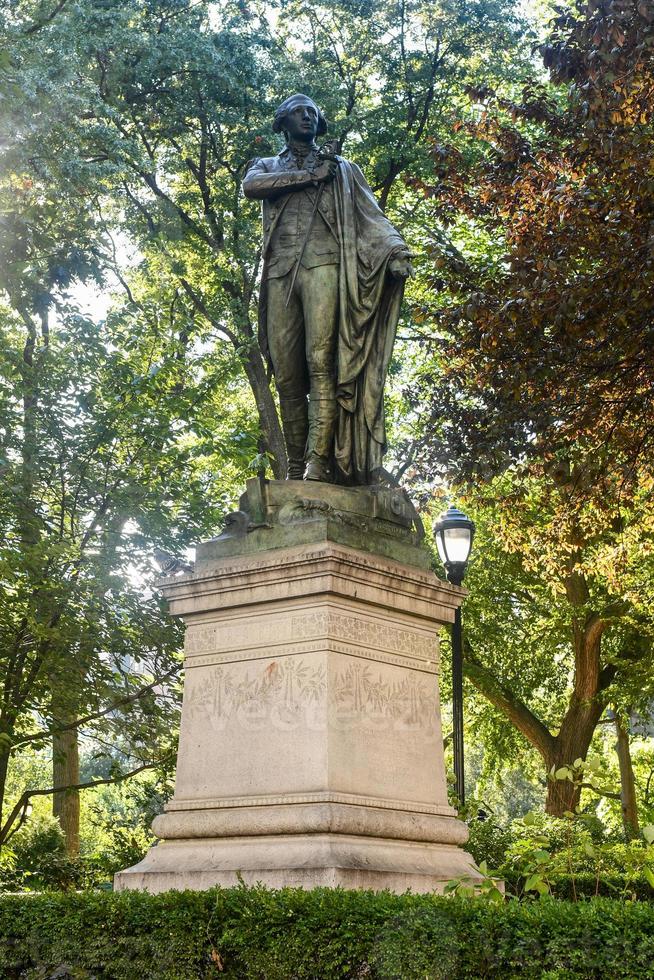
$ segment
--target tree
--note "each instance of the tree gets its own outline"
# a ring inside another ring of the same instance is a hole
[[[275,151],[268,124],[278,100],[310,77],[312,93],[329,108],[339,131],[373,177],[382,202],[409,222],[419,195],[404,180],[412,172],[428,173],[434,142],[451,129],[451,107],[474,77],[495,82],[516,74],[501,50],[517,45],[520,31],[507,0],[325,6],[285,4],[275,30],[258,5],[183,0],[83,0],[75,4],[22,1],[5,5],[0,83],[7,129],[3,143],[3,237],[2,323],[7,358],[2,369],[4,573],[13,598],[3,625],[5,666],[3,766],[26,743],[55,742],[55,805],[75,848],[75,791],[79,732],[102,745],[120,725],[132,732],[135,767],[151,763],[145,740],[171,692],[157,680],[175,677],[178,636],[151,594],[129,578],[133,566],[152,583],[148,551],[155,544],[177,551],[212,528],[247,467],[271,465],[276,477],[285,474],[285,455],[273,393],[255,334],[260,235],[255,213],[239,192],[247,159]],[[116,281],[122,295],[104,324],[80,315],[69,292],[77,283]],[[20,799],[4,823],[6,837],[25,808]],[[123,256],[124,245],[138,249],[133,262]],[[310,27],[312,47],[303,44],[303,26]],[[421,242],[423,216],[415,223],[415,238]],[[247,415],[254,403],[259,433]],[[143,659],[132,671],[130,656]]]
[[[478,525],[473,562],[465,582],[471,593],[466,602],[465,675],[505,721],[477,707],[474,728],[490,750],[489,763],[501,756],[518,756],[521,751],[516,732],[540,754],[547,791],[546,809],[557,816],[579,804],[580,783],[547,777],[587,756],[599,721],[610,704],[620,703],[622,713],[632,697],[645,713],[652,698],[653,632],[649,606],[652,561],[641,554],[638,531],[651,517],[651,502],[643,498],[641,513],[635,513],[618,553],[611,537],[598,536],[567,559],[575,564],[569,573],[556,527],[562,513],[547,481],[507,472],[485,488],[477,487],[464,501]]]
[[[651,616],[646,599],[650,579],[652,456],[650,448],[654,416],[651,393],[652,268],[649,245],[653,201],[649,154],[652,115],[651,5],[626,2],[574,4],[558,14],[541,49],[553,84],[530,84],[513,100],[478,85],[470,88],[473,110],[459,120],[464,142],[440,147],[435,178],[415,183],[432,202],[444,233],[434,247],[435,275],[442,290],[438,300],[426,293],[414,310],[417,322],[435,321],[435,332],[420,326],[427,354],[410,398],[423,412],[422,462],[429,472],[443,472],[478,496],[481,507],[490,507],[501,539],[538,578],[556,622],[564,625],[566,657],[552,638],[548,660],[561,659],[561,672],[571,671],[570,687],[554,713],[556,723],[538,717],[512,670],[469,649],[467,673],[556,770],[585,757],[597,723],[612,696],[626,690],[651,665]],[[557,780],[549,785],[549,811],[572,809],[579,795],[572,783]],[[538,622],[538,611],[518,602],[525,623]]]
[[[94,187],[84,194],[77,175],[48,170],[33,156],[44,133],[24,122],[26,102],[10,91],[19,140],[6,140],[0,194],[2,208],[0,446],[1,593],[0,664],[0,844],[8,839],[25,816],[30,789],[2,814],[9,761],[23,746],[53,743],[53,802],[74,853],[78,830],[77,787],[98,782],[78,779],[78,738],[114,760],[110,780],[169,759],[178,693],[180,631],[167,617],[155,591],[151,551],[154,545],[178,551],[216,526],[230,484],[217,488],[207,461],[220,465],[222,437],[228,442],[229,422],[202,436],[202,420],[214,396],[215,362],[211,381],[204,378],[204,354],[192,346],[192,324],[181,314],[162,326],[158,312],[133,302],[116,309],[105,323],[93,323],[72,304],[69,290],[78,281],[101,280],[112,264],[112,245],[98,214]],[[56,118],[75,108],[59,96],[58,103],[44,98],[40,123],[49,134],[57,132]],[[117,734],[130,736],[130,751],[116,752]],[[24,64],[23,83],[33,66]]]
[[[119,4],[106,1],[67,8],[29,40],[30,49],[55,45],[66,52],[69,75],[55,84],[73,90],[78,112],[66,118],[55,157],[47,140],[37,156],[58,172],[74,171],[86,187],[95,186],[108,225],[136,242],[153,274],[151,281],[158,291],[162,279],[178,290],[177,304],[190,308],[207,342],[231,345],[251,388],[260,423],[261,445],[277,477],[285,475],[285,451],[270,380],[257,343],[256,318],[259,232],[255,208],[240,195],[240,181],[249,158],[277,151],[269,127],[275,106],[290,89],[307,86],[333,115],[336,129],[371,175],[384,205],[396,186],[405,221],[410,214],[401,177],[415,168],[428,168],[431,143],[450,127],[451,104],[474,74],[495,79],[512,73],[506,58],[492,53],[518,45],[519,27],[506,0],[477,0],[464,4],[435,0],[426,6],[403,2],[324,5],[291,3],[283,5],[276,31],[256,4],[132,0]],[[309,49],[303,41],[308,29],[312,40]]]
[[[3,439],[2,526],[2,688],[0,720],[2,735],[2,792],[10,756],[24,745],[53,739],[55,790],[77,785],[77,732],[106,742],[121,725],[133,729],[135,758],[148,753],[148,714],[152,733],[157,731],[158,708],[170,696],[179,665],[174,653],[179,644],[178,630],[166,622],[155,596],[148,600],[129,584],[127,562],[142,559],[142,546],[133,546],[126,525],[131,512],[138,519],[145,491],[140,486],[127,488],[127,476],[136,477],[137,453],[147,439],[130,440],[107,411],[111,393],[104,387],[104,406],[95,406],[95,419],[79,407],[82,401],[99,397],[93,381],[101,379],[109,365],[100,363],[101,346],[85,321],[70,324],[68,337],[47,333],[47,343],[17,326],[17,317],[5,308],[2,312],[3,337],[11,359],[4,376],[16,386],[3,400],[3,415],[9,423]],[[76,845],[76,802],[74,794],[54,798],[73,851]],[[1,829],[5,838],[19,813],[12,813]],[[162,685],[169,681],[168,693],[154,691],[151,685],[156,680]],[[100,444],[106,436],[110,441],[102,451]]]
[[[508,84],[529,76],[525,38],[528,24],[515,13],[514,7],[499,0],[431,0],[418,3],[413,0],[338,2],[329,4],[304,0],[284,0],[280,22],[280,38],[295,56],[286,69],[291,86],[300,89],[309,77],[313,93],[325,108],[341,144],[347,143],[348,152],[364,168],[383,209],[397,210],[408,220],[407,180],[429,175],[433,167],[433,149],[440,141],[453,136],[452,125],[457,107],[463,103],[468,84]]]
[[[630,743],[628,725],[614,711],[609,714],[614,720],[616,736],[616,751],[618,758],[620,774],[621,796],[621,811],[624,830],[627,837],[637,837],[639,833],[639,821],[637,799],[636,783],[630,748]]]
[[[653,392],[651,359],[654,268],[651,239],[654,193],[649,154],[652,132],[654,54],[651,43],[654,4],[623,2],[593,3],[576,3],[556,18],[542,52],[554,86],[529,85],[516,102],[498,97],[487,89],[471,93],[483,107],[480,118],[465,129],[488,146],[475,165],[452,148],[443,150],[439,183],[423,188],[437,199],[444,216],[466,215],[487,244],[484,255],[466,259],[456,247],[440,250],[437,264],[454,295],[434,313],[444,333],[438,344],[443,383],[431,386],[432,423],[438,426],[442,460],[457,459],[456,470],[464,477],[491,472],[531,455],[554,466],[574,468],[580,494],[594,489],[599,501],[618,477],[623,495],[652,477]]]

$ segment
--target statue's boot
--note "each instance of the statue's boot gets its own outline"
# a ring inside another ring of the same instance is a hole
[[[309,432],[307,465],[304,474],[304,479],[325,482],[330,482],[332,478],[330,460],[333,453],[334,434],[337,412],[335,381],[331,378],[312,379],[309,403]]]
[[[280,395],[280,405],[282,420],[282,426],[286,445],[288,460],[288,479],[302,480],[304,473],[309,426],[308,419],[308,407],[306,397],[282,398]]]

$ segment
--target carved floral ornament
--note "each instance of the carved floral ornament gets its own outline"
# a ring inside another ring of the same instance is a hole
[[[245,725],[269,724],[277,718],[280,723],[304,724],[309,716],[321,714],[326,703],[327,681],[325,664],[311,664],[299,658],[287,657],[244,670],[236,665],[218,666],[201,672],[201,679],[188,691],[188,711],[193,718],[203,717],[214,728],[221,728],[235,716]],[[432,730],[434,726],[436,699],[435,687],[424,676],[413,672],[394,679],[364,663],[357,662],[349,664],[335,675],[332,696],[329,700],[329,722],[338,725],[396,727]]]

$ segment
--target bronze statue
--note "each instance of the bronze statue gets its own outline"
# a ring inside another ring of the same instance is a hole
[[[263,200],[263,268],[260,295],[260,343],[271,363],[278,391],[289,464],[288,479],[305,479],[353,485],[370,485],[379,481],[385,447],[383,388],[393,346],[405,281],[411,270],[408,246],[381,211],[360,169],[337,154],[333,146],[317,147],[316,137],[326,134],[327,122],[315,102],[301,93],[287,98],[277,110],[272,130],[285,134],[286,146],[278,156],[252,160],[242,183],[245,196]]]

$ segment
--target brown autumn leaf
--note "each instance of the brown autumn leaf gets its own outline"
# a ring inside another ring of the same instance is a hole
[[[210,957],[217,969],[221,972],[224,970],[224,963],[220,954],[214,947],[211,952]]]

